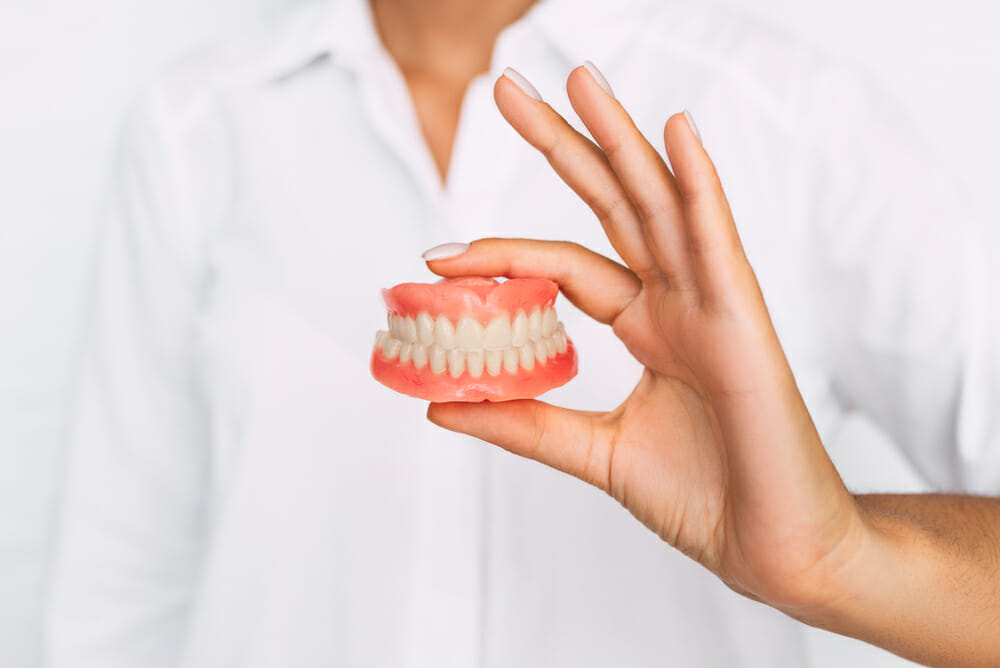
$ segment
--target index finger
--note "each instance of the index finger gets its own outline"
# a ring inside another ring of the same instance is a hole
[[[427,262],[429,269],[440,276],[502,276],[510,278],[547,278],[557,283],[565,296],[586,314],[602,323],[610,324],[639,293],[642,284],[636,274],[621,264],[572,242],[519,239],[488,238],[472,242],[468,250],[457,256]]]

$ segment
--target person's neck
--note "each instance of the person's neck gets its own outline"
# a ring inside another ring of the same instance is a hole
[[[497,38],[503,29],[518,20],[536,0],[370,0],[376,26],[384,46],[403,72],[415,72],[450,81],[463,86],[480,74],[489,70],[492,49]]]

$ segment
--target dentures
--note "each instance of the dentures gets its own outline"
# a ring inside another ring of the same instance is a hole
[[[389,331],[378,331],[372,358],[372,372],[376,379],[395,390],[431,401],[494,401],[533,397],[565,383],[575,375],[577,366],[575,353],[553,306],[558,290],[556,283],[543,279],[514,279],[501,283],[490,278],[444,279],[436,284],[403,284],[383,292],[388,311]]]

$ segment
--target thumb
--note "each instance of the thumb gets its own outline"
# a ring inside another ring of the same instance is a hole
[[[581,479],[607,492],[610,488],[608,478],[610,451],[607,439],[599,438],[599,420],[602,413],[585,412],[562,408],[534,400],[520,400],[496,403],[431,403],[426,416],[433,423],[446,429],[466,434],[495,444],[517,455],[535,460]]]

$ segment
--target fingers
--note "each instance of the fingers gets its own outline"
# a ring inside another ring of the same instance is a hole
[[[581,66],[572,72],[567,83],[567,90],[574,109],[606,156],[616,176],[624,188],[640,219],[645,236],[657,262],[673,288],[683,289],[689,287],[692,279],[688,258],[687,243],[681,221],[681,199],[672,175],[661,157],[640,132],[625,109],[596,80],[586,68]]]
[[[573,128],[547,104],[528,97],[508,76],[501,76],[494,86],[494,96],[501,114],[526,141],[541,152],[558,175],[596,214],[613,246],[625,263],[640,275],[655,270],[656,266],[641,229],[639,219],[624,189],[616,177],[602,151],[589,140]]]
[[[744,253],[730,208],[714,165],[703,147],[689,114],[680,112],[669,119],[664,130],[664,139],[667,152],[673,166],[689,248],[691,264],[700,291],[705,299],[721,299],[745,284],[752,274]]]
[[[567,242],[491,238],[474,241],[466,252],[455,257],[428,262],[428,267],[436,274],[447,277],[469,275],[547,278],[557,283],[565,296],[586,314],[602,323],[610,324],[639,293],[642,283],[631,270],[612,260],[574,243]]]
[[[532,400],[523,400],[495,403],[453,403],[431,404],[426,415],[430,421],[446,429],[470,435],[495,444],[515,454],[535,460],[588,482],[605,491],[609,489],[609,466],[610,450],[603,439],[597,438],[597,422],[600,414],[571,410]]]

